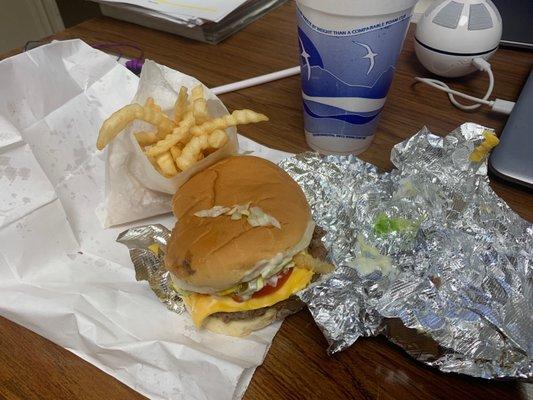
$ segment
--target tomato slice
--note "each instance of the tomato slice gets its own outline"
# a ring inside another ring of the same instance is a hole
[[[256,292],[252,295],[252,298],[257,298],[265,296],[273,293],[285,284],[285,283],[289,278],[294,268],[290,268],[280,273],[276,285],[272,286],[269,284],[265,285],[262,289]]]

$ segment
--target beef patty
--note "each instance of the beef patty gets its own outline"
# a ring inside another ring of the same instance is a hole
[[[270,307],[266,307],[248,311],[236,312],[219,312],[211,315],[211,317],[215,317],[221,319],[225,324],[231,321],[249,319],[259,317],[265,314],[270,309],[276,309],[276,319],[280,319],[293,314],[299,311],[303,308],[303,303],[297,296],[291,296],[291,297]]]

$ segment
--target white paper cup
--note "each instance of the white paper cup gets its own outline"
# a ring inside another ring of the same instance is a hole
[[[397,59],[401,51],[409,23],[416,0],[297,0],[297,11],[304,121],[306,140],[310,147],[324,154],[358,154],[369,148],[393,78]]]

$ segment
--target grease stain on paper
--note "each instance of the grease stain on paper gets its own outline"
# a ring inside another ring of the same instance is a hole
[[[10,162],[10,158],[6,156],[0,156],[0,178],[6,178],[12,184],[18,177],[22,180],[28,180],[32,171],[26,167],[17,168],[13,167]]]

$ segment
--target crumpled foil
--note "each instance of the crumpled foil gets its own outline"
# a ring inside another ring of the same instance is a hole
[[[484,127],[468,122],[444,138],[433,135],[425,128],[410,139],[394,147],[391,157],[396,169],[389,173],[379,173],[375,167],[352,156],[321,156],[315,153],[305,153],[283,160],[281,165],[302,187],[310,203],[316,223],[327,231],[323,241],[337,270],[327,278],[314,284],[300,294],[329,343],[331,353],[345,349],[362,336],[385,335],[416,359],[446,372],[455,372],[483,378],[533,378],[533,300],[533,226],[517,215],[493,192],[488,183],[486,160],[478,163],[469,161],[470,154],[483,140]],[[361,271],[368,245],[379,251],[381,263],[385,259],[390,262],[391,272],[376,271],[365,275]]]
[[[168,309],[179,314],[183,313],[185,309],[184,303],[177,293],[173,288],[169,272],[165,269],[163,260],[167,244],[170,238],[171,231],[162,225],[156,224],[136,227],[127,230],[121,233],[117,238],[117,242],[124,244],[129,248],[130,256],[135,269],[136,277],[136,281],[147,281],[152,289],[162,303],[166,305]],[[154,253],[149,247],[155,244],[159,246],[158,254]]]

